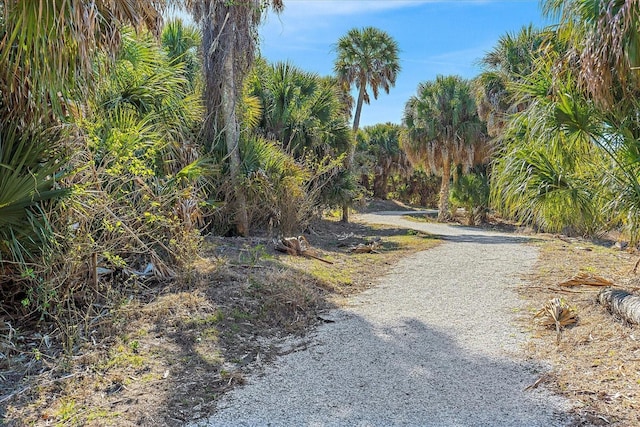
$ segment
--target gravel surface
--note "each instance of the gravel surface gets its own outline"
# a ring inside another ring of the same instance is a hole
[[[524,245],[522,237],[467,228],[402,220],[399,213],[385,212],[359,216],[365,221],[413,228],[441,235],[446,242],[435,248],[404,259],[388,275],[381,277],[379,285],[351,299],[347,307],[331,312],[329,316],[334,322],[325,324],[312,334],[304,348],[282,357],[261,376],[249,378],[247,385],[231,392],[220,401],[218,414],[193,426],[527,426],[567,426],[571,424],[569,403],[540,388],[523,391],[544,373],[543,367],[519,357],[519,348],[527,336],[512,323],[521,304],[514,290],[522,275],[532,268],[537,256],[535,248]]]

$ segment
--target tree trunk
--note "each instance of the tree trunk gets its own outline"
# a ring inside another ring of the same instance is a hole
[[[621,289],[607,288],[598,293],[598,301],[613,314],[621,317],[625,321],[632,324],[640,324],[640,296],[631,294]]]
[[[438,222],[445,222],[450,219],[449,206],[450,176],[451,178],[451,162],[448,149],[446,148],[442,148],[442,160],[443,164],[442,169],[442,178],[440,191],[439,204]]]
[[[464,207],[467,214],[467,225],[470,226],[475,226],[475,213],[473,207],[474,206],[470,204]]]
[[[247,236],[249,232],[246,198],[240,179],[240,169],[241,161],[239,147],[240,133],[236,110],[234,67],[234,54],[233,43],[225,54],[223,66],[223,72],[222,105],[224,121],[224,131],[232,185],[233,185],[234,199],[232,206],[234,207],[235,223],[238,233],[243,236]]]
[[[387,189],[387,185],[388,177],[384,174],[376,175],[374,179],[374,196],[379,199],[386,200],[388,192]]]
[[[361,174],[360,184],[368,191],[372,190],[371,189],[370,179],[368,174]]]
[[[353,127],[353,136],[354,140],[349,149],[349,154],[347,158],[347,162],[346,167],[348,171],[352,170],[354,162],[356,146],[355,141],[356,135],[358,130],[361,112],[364,100],[365,89],[364,87],[360,87],[358,99],[354,116]],[[350,203],[344,202],[342,210],[342,222],[349,223],[349,207]]]

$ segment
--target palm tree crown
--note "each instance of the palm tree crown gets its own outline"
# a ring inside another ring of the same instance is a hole
[[[481,60],[484,70],[473,82],[480,118],[486,122],[490,136],[497,136],[502,132],[509,115],[525,109],[527,103],[520,99],[516,99],[514,92],[514,87],[522,82],[523,78],[533,73],[540,58],[549,54],[541,49],[551,40],[549,33],[536,29],[532,25],[521,29],[518,33],[512,34],[508,33],[500,37],[494,49],[487,53]]]
[[[443,221],[449,219],[448,204],[451,169],[452,163],[462,165],[468,168],[473,165],[483,163],[488,159],[489,147],[484,136],[484,127],[477,114],[475,102],[471,92],[470,82],[457,76],[438,76],[435,81],[422,82],[419,86],[417,95],[410,98],[405,107],[404,122],[407,128],[402,140],[402,145],[412,163],[426,168],[442,176],[439,207],[439,220]]]
[[[361,29],[353,28],[346,35],[339,39],[336,48],[338,55],[334,69],[340,81],[350,86],[354,83],[359,93],[354,119],[353,130],[357,131],[359,124],[360,113],[363,102],[370,104],[370,96],[367,88],[370,86],[374,99],[377,99],[381,87],[387,93],[395,85],[396,77],[400,69],[398,53],[399,49],[395,40],[385,32],[373,27],[368,27]]]
[[[606,108],[614,106],[620,98],[637,98],[640,90],[640,34],[638,30],[640,23],[640,7],[635,0],[603,0],[599,1],[581,0],[544,0],[543,11],[549,16],[560,19],[559,31],[566,31],[572,39],[578,41],[576,50],[569,53],[578,55],[578,79],[596,101]]]

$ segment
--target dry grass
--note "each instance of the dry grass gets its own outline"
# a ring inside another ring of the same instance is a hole
[[[612,280],[617,286],[630,290],[637,289],[639,280],[631,274],[637,255],[609,248],[609,244],[601,245],[577,239],[557,238],[549,237],[535,244],[540,245],[541,253],[535,272],[530,278],[531,284],[521,288],[522,295],[526,300],[529,308],[528,313],[521,318],[522,326],[531,330],[531,339],[527,347],[528,355],[532,358],[549,362],[552,370],[544,376],[543,382],[575,403],[575,410],[581,420],[577,425],[608,425],[625,426],[640,425],[640,335],[636,329],[622,323],[597,303],[597,294],[603,287],[583,285],[569,288],[558,286],[561,282],[574,276],[583,277],[601,276]],[[557,343],[554,329],[549,329],[534,322],[535,313],[550,299],[560,297],[576,311],[577,323],[563,330],[561,342]]]
[[[255,372],[277,354],[279,339],[293,335],[302,335],[317,323],[323,310],[340,305],[345,297],[368,288],[400,258],[438,244],[430,235],[389,228],[326,221],[315,224],[307,238],[317,253],[335,264],[329,265],[316,260],[274,253],[270,238],[210,238],[206,255],[195,262],[195,272],[187,283],[142,289],[123,297],[96,322],[96,335],[85,337],[74,354],[59,360],[40,354],[40,362],[31,367],[35,352],[45,349],[45,335],[26,330],[26,325],[0,324],[0,350],[12,358],[0,359],[0,403],[0,425],[131,426],[180,425],[215,411],[216,398],[241,382],[246,372]],[[638,255],[581,240],[543,236],[536,242],[541,254],[535,272],[520,290],[528,309],[520,315],[520,323],[532,335],[526,350],[529,357],[548,362],[551,368],[539,381],[574,401],[582,425],[640,426],[640,334],[636,328],[621,323],[595,301],[600,286],[559,286],[560,282],[575,276],[610,278],[617,286],[632,292],[640,289],[640,277],[631,273]],[[556,343],[556,330],[537,323],[533,316],[552,298],[560,298],[576,312],[577,323],[563,328],[561,342]],[[380,254],[349,254],[347,248],[381,238]]]
[[[19,358],[43,347],[30,344],[38,341],[36,330],[29,331],[25,325],[11,325],[11,342],[5,344],[15,346],[12,360],[0,360],[0,424],[13,426],[34,425],[97,426],[179,426],[188,421],[206,416],[215,410],[216,398],[241,382],[248,371],[254,372],[278,354],[280,340],[292,335],[303,335],[319,321],[322,312],[341,303],[344,297],[367,288],[400,258],[438,244],[431,236],[397,229],[323,221],[312,225],[313,232],[306,235],[315,253],[335,263],[330,265],[317,260],[275,253],[270,238],[209,238],[205,255],[194,263],[195,269],[188,281],[161,286],[144,286],[129,295],[121,295],[107,307],[102,317],[96,321],[96,332],[78,343],[74,354],[58,359],[42,354],[37,371],[28,372],[23,362],[34,358]],[[349,254],[348,247],[379,239],[381,243],[377,254]]]

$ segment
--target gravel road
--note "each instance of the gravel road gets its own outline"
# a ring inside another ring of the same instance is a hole
[[[522,237],[461,227],[407,221],[401,218],[401,213],[381,212],[359,216],[360,220],[422,230],[443,236],[445,242],[437,247],[404,259],[373,288],[351,299],[347,307],[331,312],[328,316],[336,322],[325,324],[313,333],[304,349],[281,357],[260,376],[249,378],[247,385],[228,394],[219,403],[219,411],[212,417],[193,426],[474,426],[567,426],[571,424],[569,403],[540,388],[525,391],[545,370],[540,365],[522,359],[518,349],[527,337],[513,322],[521,302],[514,291],[521,275],[532,268],[537,256],[536,249],[523,244]]]

